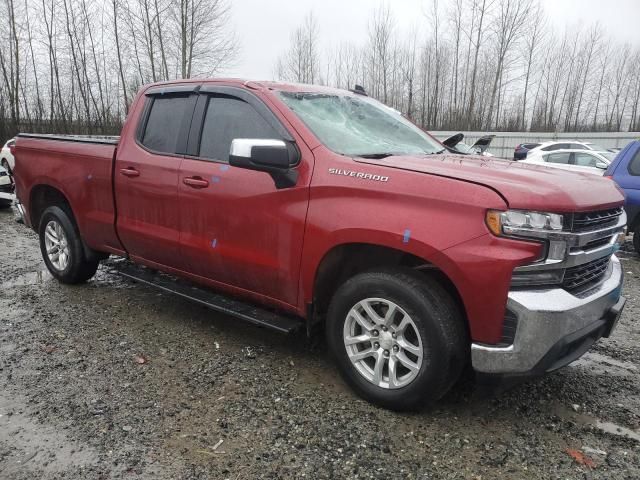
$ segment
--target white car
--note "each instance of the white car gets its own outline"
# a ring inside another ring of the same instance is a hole
[[[602,176],[615,156],[613,152],[602,152],[580,149],[572,149],[570,150],[563,150],[530,152],[525,160],[522,160],[518,163],[526,163],[542,165],[573,171],[580,171]]]
[[[12,178],[4,168],[0,166],[0,209],[8,208],[12,205],[14,198],[14,186]]]
[[[10,147],[14,145],[16,138],[11,138],[13,139],[8,140],[0,151],[0,166],[4,168],[8,172],[9,172],[11,175],[15,166],[15,160],[13,155],[10,150]]]
[[[574,140],[567,140],[563,141],[551,141],[542,143],[536,147],[527,151],[527,159],[530,155],[534,154],[560,150],[584,150],[602,152],[609,152],[609,150],[597,144],[590,142],[582,142]]]

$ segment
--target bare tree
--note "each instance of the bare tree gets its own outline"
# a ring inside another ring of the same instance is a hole
[[[220,69],[229,65],[238,52],[238,41],[234,33],[229,31],[228,26],[230,19],[230,3],[226,0],[179,0],[179,8],[175,14],[175,18],[178,26],[178,46],[180,70],[182,78],[189,78],[195,75],[211,75],[217,73]]]
[[[294,31],[291,36],[291,45],[289,49],[279,60],[276,68],[277,72],[277,76],[286,80],[304,83],[313,83],[319,79],[319,66],[320,64],[318,46],[318,39],[319,31],[317,23],[312,11],[305,16],[303,24]]]
[[[539,2],[533,6],[531,13],[527,22],[528,27],[524,39],[524,53],[523,58],[524,62],[525,76],[523,91],[522,109],[520,117],[520,128],[527,129],[527,104],[529,89],[531,82],[531,73],[543,39],[546,32],[544,28],[546,24],[546,18]]]
[[[372,80],[375,94],[379,97],[386,103],[389,101],[389,79],[391,72],[390,68],[393,45],[395,40],[394,33],[395,22],[388,5],[381,7],[375,11],[369,26],[369,45],[370,59],[369,63],[370,79]]]

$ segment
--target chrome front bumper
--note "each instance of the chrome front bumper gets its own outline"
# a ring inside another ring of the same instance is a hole
[[[541,290],[513,290],[508,295],[507,308],[517,316],[518,322],[513,344],[508,346],[493,346],[473,343],[471,348],[472,366],[478,372],[492,374],[534,374],[554,370],[571,362],[583,354],[600,336],[607,336],[615,324],[624,305],[624,300],[621,296],[623,273],[619,260],[613,255],[611,259],[608,276],[604,281],[593,288],[576,296],[561,288],[556,288]]]

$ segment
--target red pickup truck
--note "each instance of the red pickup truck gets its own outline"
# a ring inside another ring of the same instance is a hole
[[[129,275],[237,316],[286,331],[295,326],[322,327],[340,372],[357,393],[376,404],[395,409],[411,409],[443,396],[469,363],[478,374],[516,377],[550,372],[578,358],[599,338],[610,334],[625,304],[621,292],[623,274],[615,252],[626,222],[622,195],[612,182],[595,176],[483,157],[450,154],[443,145],[392,109],[372,99],[361,90],[347,91],[313,86],[231,80],[189,80],[144,86],[134,101],[120,137],[101,138],[23,134],[17,138],[15,175],[19,207],[27,224],[39,232],[43,258],[52,275],[65,284],[90,280],[100,261],[111,255],[128,258]],[[180,289],[185,279],[193,286]]]

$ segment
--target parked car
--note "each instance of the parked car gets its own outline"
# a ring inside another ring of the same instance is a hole
[[[590,142],[582,142],[574,140],[567,140],[563,141],[551,141],[542,143],[536,147],[529,149],[527,156],[539,153],[561,150],[586,150],[600,152],[608,152],[609,150],[597,144]]]
[[[515,146],[513,158],[515,160],[522,160],[526,158],[529,150],[540,146],[540,143],[523,143]]]
[[[10,174],[12,173],[14,166],[15,161],[11,149],[15,144],[15,137],[6,142],[0,151],[0,165]]]
[[[13,204],[14,196],[14,184],[12,178],[4,168],[0,166],[0,208],[4,209],[9,207]]]
[[[602,176],[615,156],[612,152],[600,152],[584,150],[558,150],[550,152],[543,152],[539,151],[532,154],[520,163],[535,164],[572,171],[578,171]]]
[[[462,141],[464,138],[464,133],[459,133],[448,138],[442,142],[452,153],[456,153],[468,155],[480,155],[493,157],[494,155],[486,151],[495,137],[495,135],[488,135],[480,137],[472,146],[470,146]]]
[[[614,180],[624,191],[626,199],[625,208],[628,220],[628,227],[630,232],[633,232],[633,241],[636,251],[640,254],[640,140],[637,140],[627,145],[616,157],[605,172],[605,176]]]
[[[60,282],[75,284],[92,278],[100,261],[110,254],[132,260],[115,262],[126,275],[245,320],[286,332],[303,327],[311,334],[322,327],[339,371],[358,395],[391,409],[412,409],[439,398],[453,385],[469,362],[478,374],[502,377],[537,375],[562,367],[582,355],[598,338],[609,336],[623,310],[622,269],[614,253],[616,240],[626,224],[622,194],[612,181],[507,160],[448,154],[439,142],[394,111],[361,93],[306,85],[197,79],[144,86],[134,100],[119,140],[21,134],[15,150],[17,194],[26,224],[39,232],[41,251],[47,268]],[[138,267],[136,263],[180,277],[180,282]]]

